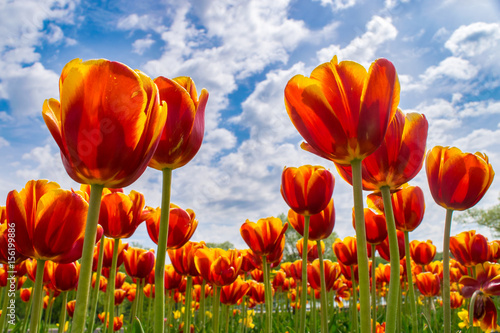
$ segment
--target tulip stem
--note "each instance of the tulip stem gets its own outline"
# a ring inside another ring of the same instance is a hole
[[[54,291],[52,290],[50,290],[49,295],[47,306],[46,311],[45,309],[44,327],[43,331],[46,333],[48,332],[48,326],[50,322],[50,318],[52,313],[53,297]]]
[[[446,214],[445,226],[444,230],[443,249],[443,292],[442,296],[443,302],[443,308],[444,314],[443,318],[444,322],[444,333],[451,333],[451,315],[450,292],[450,270],[449,263],[450,241],[450,235],[453,209],[447,209]]]
[[[380,188],[382,195],[386,220],[390,254],[390,277],[386,311],[386,332],[391,333],[396,332],[396,323],[398,316],[398,302],[400,287],[400,262],[398,241],[393,210],[390,190],[389,186],[383,186]]]
[[[269,333],[272,331],[272,293],[270,279],[270,266],[267,261],[267,256],[263,256],[263,260],[264,280],[265,301],[266,311],[266,328],[264,332]]]
[[[73,320],[71,332],[74,333],[84,333],[89,294],[89,290],[91,282],[93,253],[96,238],[96,234],[101,201],[101,197],[104,186],[99,184],[92,184],[91,188],[87,218],[86,222],[85,233],[78,285],[75,307],[75,315]]]
[[[480,290],[476,290],[473,294],[470,301],[468,312],[468,318],[469,322],[470,332],[476,332],[476,330],[474,327],[474,308],[478,294],[482,292]]]
[[[184,328],[185,326],[184,332],[190,332],[190,326],[191,312],[192,298],[191,294],[192,288],[192,277],[188,275],[187,278],[186,288],[185,293],[185,319],[184,324],[185,322]]]
[[[43,306],[42,302],[43,290],[43,280],[44,274],[45,260],[37,260],[37,264],[35,282],[33,293],[32,314],[30,324],[30,332],[38,332],[38,326],[41,320],[41,314]]]
[[[94,286],[91,297],[91,310],[88,319],[87,327],[89,332],[93,332],[95,322],[95,318],[98,300],[98,293],[100,289],[100,281],[102,268],[103,264],[104,248],[104,233],[101,237],[100,241],[98,257],[98,261],[96,274],[96,278]]]
[[[108,333],[113,333],[114,306],[114,296],[116,277],[115,279],[116,274],[118,254],[118,250],[120,243],[120,239],[114,239],[113,250],[112,264],[110,269],[108,282],[107,289],[108,297],[108,301],[107,305],[108,307],[107,311],[109,315],[109,322],[107,330]]]
[[[165,303],[165,298],[164,293],[165,287],[164,283],[166,253],[167,247],[169,221],[171,189],[172,169],[166,168],[162,170],[162,188],[161,211],[159,232],[158,239],[158,248],[155,269],[155,282],[156,288],[154,304],[154,332],[163,333],[164,331]]]
[[[377,315],[376,294],[376,266],[375,262],[376,254],[376,246],[375,244],[371,244],[372,263],[371,270],[372,274],[371,285],[371,295],[372,317],[372,332],[376,332]]]
[[[2,306],[2,314],[8,313],[7,312],[7,308],[9,301],[9,295],[10,283],[6,283],[8,284],[4,287],[2,287],[2,293],[3,297]],[[2,332],[4,331],[5,321],[6,315],[0,315],[0,332]]]
[[[304,229],[302,261],[302,288],[300,302],[300,323],[299,332],[304,333],[306,324],[306,314],[307,292],[307,255],[309,232],[310,216],[305,214],[304,219]],[[319,248],[318,252],[322,250]]]
[[[219,333],[219,319],[220,299],[221,287],[214,285],[214,289],[213,310],[213,333]]]
[[[320,292],[321,316],[321,333],[328,333],[328,312],[326,284],[325,278],[324,263],[323,254],[321,249],[321,241],[317,239],[316,244],[318,251],[319,262],[320,270],[320,284],[321,288]]]
[[[366,236],[365,228],[363,200],[362,183],[362,176],[361,159],[355,159],[351,161],[353,188],[353,192],[355,215],[355,224],[357,247],[359,286],[360,312],[361,319],[360,322],[360,329],[361,333],[370,333],[371,329],[370,296],[370,282],[368,260]]]
[[[350,266],[351,275],[351,279],[353,292],[351,311],[352,315],[352,332],[357,333],[358,331],[358,320],[357,299],[358,301],[357,292],[357,287],[356,283],[354,266]]]
[[[409,238],[409,231],[404,231],[405,239],[405,244],[406,266],[407,275],[408,289],[408,294],[410,306],[411,315],[412,323],[412,332],[418,333],[419,329],[418,325],[417,308],[417,303],[416,303],[414,287],[413,283],[412,270],[410,253]]]
[[[201,287],[200,298],[200,313],[201,319],[200,317],[201,325],[201,329],[203,333],[205,332],[205,287],[206,283],[205,279],[203,279]]]
[[[63,333],[64,331],[65,324],[66,320],[66,313],[67,295],[68,291],[66,291],[62,293],[63,299],[62,297],[62,302],[59,320],[59,326],[58,333]]]

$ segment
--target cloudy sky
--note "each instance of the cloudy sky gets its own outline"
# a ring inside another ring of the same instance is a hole
[[[232,241],[237,247],[246,247],[239,234],[239,227],[247,218],[252,221],[286,212],[287,208],[279,192],[281,172],[284,166],[319,164],[331,169],[337,178],[334,196],[337,213],[336,232],[342,237],[354,234],[351,222],[352,190],[338,175],[332,164],[300,149],[301,138],[288,118],[283,101],[283,90],[288,80],[296,74],[309,75],[313,68],[337,55],[340,60],[354,60],[367,67],[375,58],[386,57],[396,66],[401,84],[401,110],[425,113],[429,123],[428,148],[438,145],[454,145],[467,152],[481,151],[488,154],[494,169],[500,170],[500,30],[500,4],[494,0],[471,1],[453,0],[434,1],[394,0],[236,0],[147,1],[27,0],[14,1],[0,0],[0,167],[0,205],[4,205],[7,193],[13,189],[21,190],[28,180],[47,178],[66,188],[79,187],[64,172],[58,150],[41,117],[43,100],[58,97],[58,80],[62,67],[72,59],[105,58],[122,62],[153,77],[192,76],[199,90],[204,87],[209,91],[204,142],[197,156],[186,166],[173,172],[172,201],[184,208],[192,208],[198,214],[199,226],[192,239],[213,242]],[[425,173],[421,172],[411,184],[421,186],[425,191],[427,208],[424,221],[411,237],[422,240],[430,239],[441,248],[445,210],[434,203],[428,189]],[[144,192],[148,206],[160,205],[160,171],[149,170],[130,188]],[[499,202],[500,182],[497,178],[478,207],[489,207]],[[143,225],[130,240],[153,246]],[[469,227],[453,224],[452,235]],[[488,230],[477,230],[490,237]]]

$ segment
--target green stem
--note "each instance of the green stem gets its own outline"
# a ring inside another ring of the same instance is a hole
[[[63,333],[66,320],[66,313],[67,295],[67,291],[66,291],[62,293],[62,302],[59,320],[59,326],[58,333]]]
[[[316,332],[316,301],[314,293],[314,289],[311,288],[311,309],[312,325],[311,323],[312,328],[311,332]]]
[[[352,332],[357,333],[358,331],[358,321],[357,300],[357,287],[356,283],[355,276],[354,266],[350,266],[351,274],[351,279],[353,291],[352,304],[351,306],[352,310],[352,324],[353,322],[352,328],[353,326]]]
[[[370,300],[370,284],[368,260],[366,236],[365,228],[363,202],[362,183],[362,176],[361,159],[356,159],[351,162],[353,186],[353,192],[355,215],[355,225],[357,245],[358,271],[359,276],[360,312],[361,318],[360,325],[361,333],[370,333],[371,327]]]
[[[270,333],[272,330],[272,292],[270,280],[270,264],[268,264],[267,260],[267,256],[263,256],[264,281],[265,287],[264,285],[265,295],[266,317],[266,330],[263,332],[267,332]]]
[[[110,270],[107,288],[108,295],[107,312],[109,315],[109,319],[108,328],[105,330],[109,333],[113,333],[114,306],[114,300],[115,282],[115,278],[117,266],[118,250],[120,242],[120,239],[114,239],[113,251],[112,264]]]
[[[164,283],[165,265],[168,235],[170,204],[172,170],[168,168],[162,169],[162,177],[163,181],[162,186],[161,213],[158,240],[158,248],[155,269],[155,286],[156,284],[154,315],[154,332],[160,333],[164,333],[165,301],[164,291],[165,289]]]
[[[299,332],[298,331],[300,320],[299,307],[300,289],[300,285],[297,281],[296,286],[296,290],[295,309],[294,313],[295,325],[295,332]]]
[[[405,243],[406,265],[407,276],[408,288],[408,294],[410,306],[411,315],[412,323],[412,331],[415,333],[419,332],[417,312],[417,305],[412,277],[412,271],[409,242],[409,231],[404,231],[405,239]]]
[[[474,327],[474,308],[477,297],[481,292],[480,290],[476,290],[473,294],[470,301],[469,310],[468,308],[469,322],[470,332],[474,332],[476,331]]]
[[[220,299],[221,287],[218,286],[214,284],[213,288],[216,290],[214,290],[213,309],[213,333],[219,333],[219,319]]]
[[[299,333],[305,333],[306,321],[306,314],[307,292],[307,255],[309,232],[310,216],[306,215],[304,218],[304,229],[302,261],[302,287],[300,305],[300,322]]]
[[[30,332],[38,332],[38,327],[41,320],[41,314],[43,306],[43,280],[44,274],[45,260],[37,260],[36,276],[35,281],[33,292],[32,314],[30,324]]]
[[[7,308],[9,301],[9,293],[10,283],[6,283],[8,284],[4,287],[2,287],[2,300],[3,298],[2,305],[2,314],[6,314],[7,312]],[[4,331],[5,321],[6,315],[0,315],[0,332],[2,332]]]
[[[71,332],[74,333],[84,333],[89,294],[89,289],[91,282],[92,268],[93,252],[96,238],[96,234],[102,194],[103,189],[103,185],[95,184],[91,186],[88,213],[86,223],[83,248],[78,285],[75,308],[75,313],[76,315],[73,320]]]
[[[185,327],[184,331],[186,332],[190,332],[190,326],[191,312],[192,298],[191,294],[192,288],[192,278],[191,276],[187,276],[187,281],[185,295],[185,319],[184,323],[185,323],[184,327]]]
[[[144,293],[145,279],[143,278],[144,279],[139,279],[139,287],[140,288],[136,289],[136,297],[138,297],[137,310],[137,316],[142,323],[143,319],[143,310],[144,306],[143,305]]]
[[[201,287],[200,298],[200,314],[201,328],[203,333],[205,332],[205,289],[206,281],[203,279]]]
[[[53,311],[54,296],[54,292],[55,291],[51,290],[49,296],[47,309],[48,311],[48,317],[46,317],[45,333],[49,331],[49,326],[51,322],[52,313]]]
[[[443,308],[444,314],[443,318],[444,322],[444,333],[451,333],[451,315],[450,292],[450,270],[449,263],[450,241],[450,235],[453,209],[447,209],[446,214],[445,226],[444,230],[443,249],[443,292],[442,296],[443,300]]]
[[[222,318],[224,318],[225,328],[225,332],[228,332],[229,322],[229,305],[225,304],[224,303],[222,307],[223,309],[223,313]],[[187,332],[189,332],[188,330]]]
[[[371,296],[372,316],[372,332],[376,332],[377,315],[376,296],[376,267],[375,263],[376,253],[376,248],[375,244],[371,244],[372,264],[371,268],[372,272]]]
[[[153,290],[154,286],[151,286],[151,293],[149,298],[148,299],[147,315],[149,319],[151,316],[151,309],[153,301],[154,296],[153,295]],[[147,330],[148,332],[152,326],[151,321],[147,321],[147,326],[146,324]],[[156,292],[155,290],[155,294],[156,296]],[[187,332],[189,332],[188,330]]]
[[[400,263],[398,241],[392,205],[391,195],[389,186],[384,186],[380,188],[382,195],[384,206],[384,211],[386,219],[390,254],[390,277],[386,311],[386,332],[393,333],[396,331],[396,326],[398,306],[398,302],[400,287]]]
[[[139,279],[137,279],[136,282],[136,293],[134,299],[132,303],[130,319],[130,325],[131,327],[133,323],[136,316],[137,308],[137,304],[138,296],[137,298],[138,291],[138,287]]]
[[[245,322],[247,319],[247,296],[244,296],[243,299],[243,306],[241,324],[241,332],[244,333],[246,332],[246,322]],[[246,282],[246,272],[244,275],[244,279]],[[201,309],[201,304],[200,307]]]
[[[320,273],[320,284],[321,288],[320,292],[321,316],[321,333],[328,333],[328,312],[326,284],[325,278],[323,254],[321,250],[321,242],[319,239],[316,243],[318,250],[319,259]]]
[[[103,263],[104,249],[104,233],[101,237],[100,242],[98,258],[98,262],[96,274],[96,278],[94,287],[92,291],[91,300],[91,308],[90,313],[88,319],[87,327],[89,332],[93,332],[95,321],[96,312],[98,300],[98,295],[100,288],[100,280]]]
[[[27,332],[28,319],[30,314],[32,302],[33,302],[33,296],[31,296],[29,301],[26,306],[25,319],[24,317],[22,328],[22,332]]]
[[[171,332],[171,324],[173,328],[173,309],[172,309],[174,301],[173,300],[172,291],[169,291],[169,293],[167,301],[167,332]],[[203,330],[205,329],[204,327]]]

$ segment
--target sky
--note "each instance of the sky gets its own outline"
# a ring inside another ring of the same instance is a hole
[[[189,164],[173,172],[172,203],[195,210],[199,224],[192,241],[220,242],[229,241],[239,248],[247,248],[238,231],[242,223],[288,212],[288,208],[280,194],[281,173],[285,166],[320,165],[330,169],[336,178],[334,197],[336,216],[335,230],[341,238],[354,235],[351,217],[352,187],[339,177],[333,163],[306,152],[299,147],[302,140],[285,111],[283,90],[289,79],[297,74],[308,76],[315,67],[337,55],[339,59],[357,61],[367,68],[376,58],[387,58],[395,65],[401,85],[400,108],[405,112],[423,113],[429,122],[427,149],[436,145],[455,146],[466,152],[487,153],[494,170],[500,170],[500,15],[500,4],[494,0],[471,1],[453,0],[430,1],[414,0],[238,0],[142,1],[30,0],[14,1],[0,0],[0,186],[0,205],[5,205],[6,194],[13,189],[21,190],[29,179],[49,179],[68,189],[80,186],[71,180],[63,168],[58,148],[45,125],[41,115],[43,100],[58,97],[58,80],[63,66],[73,58],[89,59],[102,58],[122,62],[153,77],[192,76],[199,92],[203,87],[209,91],[204,141],[198,154]],[[426,213],[422,224],[409,235],[411,239],[432,240],[441,250],[446,209],[435,204],[429,191],[425,169],[410,184],[419,186],[425,191]],[[133,189],[144,193],[148,206],[159,207],[161,194],[161,172],[149,168],[134,184],[124,189],[126,193]],[[498,203],[500,182],[497,177],[477,207],[488,208]],[[143,223],[129,241],[148,247],[154,247]],[[472,228],[492,239],[490,230],[472,225],[462,225],[454,222],[451,231],[452,235]]]

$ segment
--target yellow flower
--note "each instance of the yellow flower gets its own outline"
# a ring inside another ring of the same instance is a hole
[[[174,315],[174,319],[179,319],[181,316],[181,312],[178,310],[177,310],[173,312]]]
[[[210,311],[206,311],[206,315],[210,320],[212,317],[212,313]]]
[[[243,319],[243,324],[247,327],[251,329],[252,329],[256,326],[253,323],[253,317],[255,313],[254,310],[249,310],[248,309],[246,318],[241,319],[240,318],[239,323],[241,323]]]

